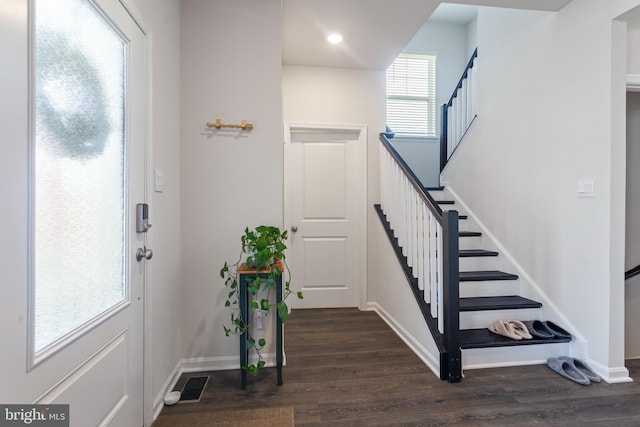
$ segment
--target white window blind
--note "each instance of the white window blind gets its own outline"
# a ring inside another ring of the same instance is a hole
[[[435,55],[400,54],[387,71],[387,124],[396,134],[403,135],[436,136],[436,130],[436,59]]]

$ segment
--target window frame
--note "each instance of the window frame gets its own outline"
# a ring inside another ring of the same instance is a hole
[[[398,136],[411,137],[432,138],[437,136],[437,107],[436,90],[437,56],[432,54],[401,53],[388,68],[386,72],[386,123]],[[418,77],[420,73],[427,73],[426,77]],[[418,116],[424,111],[424,119]]]

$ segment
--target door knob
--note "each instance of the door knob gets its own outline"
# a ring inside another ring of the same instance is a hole
[[[138,248],[136,254],[136,259],[139,263],[143,258],[149,260],[153,257],[153,253],[151,249],[147,249],[146,247],[142,248]]]
[[[292,232],[294,233],[298,231],[298,227],[296,226],[292,226],[291,229]]]

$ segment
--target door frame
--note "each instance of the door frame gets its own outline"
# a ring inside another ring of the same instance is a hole
[[[291,224],[292,172],[293,174],[291,147],[291,133],[309,131],[349,131],[358,132],[357,157],[356,173],[359,181],[357,188],[357,214],[356,223],[357,235],[356,239],[357,255],[357,280],[358,308],[363,311],[367,310],[367,297],[368,293],[367,278],[367,203],[368,197],[367,160],[367,144],[368,138],[366,125],[359,124],[312,123],[304,122],[284,122],[284,226],[285,230],[290,230]],[[288,248],[285,253],[291,253]]]
[[[153,180],[152,161],[152,152],[153,131],[151,110],[152,100],[152,48],[153,35],[143,21],[142,14],[132,0],[118,0],[123,7],[142,32],[144,37],[144,73],[146,77],[145,118],[145,152],[144,157],[145,171],[144,194],[145,199],[142,203],[149,203],[152,216],[154,211],[152,202],[153,190],[150,184]],[[143,374],[143,426],[149,426],[154,422],[155,406],[162,407],[153,396],[153,367],[151,354],[152,344],[152,324],[151,287],[149,286],[152,270],[147,262],[144,262],[143,299],[143,317],[142,321],[143,345],[143,358],[142,362]],[[146,232],[145,237],[145,247],[155,248],[153,234]]]

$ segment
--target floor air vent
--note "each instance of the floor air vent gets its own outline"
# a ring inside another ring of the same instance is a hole
[[[190,377],[183,388],[180,399],[179,403],[184,403],[199,402],[203,392],[209,380],[209,376],[200,376],[196,377]]]

